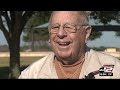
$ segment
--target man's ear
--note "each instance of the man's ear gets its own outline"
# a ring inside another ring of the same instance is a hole
[[[90,36],[92,28],[91,26],[87,26],[85,29],[86,33],[85,42],[86,44]]]

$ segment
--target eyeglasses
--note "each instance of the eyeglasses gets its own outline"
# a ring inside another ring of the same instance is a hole
[[[67,24],[69,23],[62,25],[64,26],[61,25],[57,23],[58,24],[51,25],[48,27],[49,31],[51,32],[49,33],[57,33],[59,30],[61,26],[62,26],[63,30],[64,30],[68,33],[76,33],[77,29],[78,31],[82,26],[89,26],[87,25],[79,25]],[[78,30],[78,25],[79,27],[79,28]]]

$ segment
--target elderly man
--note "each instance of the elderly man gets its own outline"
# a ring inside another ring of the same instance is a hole
[[[19,77],[19,79],[38,79],[36,78],[41,79],[39,78],[46,79],[77,79],[96,78],[101,79],[99,78],[105,79],[116,78],[120,78],[120,62],[118,59],[108,55],[95,51],[86,47],[86,43],[90,35],[91,31],[91,27],[89,24],[88,20],[88,16],[86,12],[84,11],[54,11],[52,14],[49,22],[50,24],[48,28],[49,33],[50,37],[50,42],[53,52],[47,56],[39,60],[28,67],[23,71]]]

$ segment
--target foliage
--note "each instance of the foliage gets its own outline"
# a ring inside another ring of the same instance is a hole
[[[44,29],[33,29],[34,27],[45,23],[48,22],[49,18],[51,12],[49,11],[39,11],[41,12],[36,12],[30,19],[26,25],[26,27],[24,31],[25,35],[24,33],[23,39],[25,42],[29,42],[32,41],[32,37],[33,39],[32,35],[34,34],[34,41],[43,40],[47,40],[48,38],[48,32],[46,27],[46,29],[42,28]]]
[[[34,51],[35,43],[36,42],[38,42],[40,46],[40,42],[43,40],[46,41],[49,39],[48,31],[47,28],[35,29],[34,27],[38,26],[47,22],[48,22],[50,14],[51,14],[51,11],[36,11],[35,14],[32,15],[32,16],[26,25],[26,28],[24,30],[23,41],[27,42],[31,42],[31,47],[32,51]]]
[[[109,23],[113,20],[117,22],[118,23],[120,23],[120,11],[92,11],[91,15],[90,13],[90,18],[95,20],[96,25],[97,24],[102,23],[105,25],[109,25]],[[94,40],[101,37],[102,36],[102,32],[98,31],[99,32],[92,32],[90,39],[90,40]],[[120,32],[119,31],[117,32],[116,30],[116,36],[120,36]]]
[[[101,31],[92,31],[89,39],[91,40],[91,41],[101,37],[102,33]]]
[[[120,36],[120,31],[116,31],[116,36]]]
[[[94,11],[90,14],[91,18],[94,18],[92,19],[97,20],[98,24],[100,22],[104,24],[105,25],[112,21],[113,20],[114,20],[118,23],[120,23],[120,11]]]

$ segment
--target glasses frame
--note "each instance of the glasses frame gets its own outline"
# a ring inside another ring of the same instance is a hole
[[[58,23],[51,25],[48,26],[48,29],[50,33],[52,33],[55,34],[58,33],[59,30],[60,30],[60,27],[62,27],[63,30],[66,31],[67,33],[76,33],[78,30],[80,30],[82,26],[90,26],[88,24],[85,24],[85,25],[79,25],[79,24],[70,24],[70,23],[67,23],[62,25]],[[52,27],[53,29],[57,29],[58,28],[58,30],[54,30],[54,32],[51,31]],[[69,25],[74,28],[71,28],[66,25]],[[70,31],[69,29],[74,30],[74,31]],[[65,29],[65,28],[67,28]],[[79,27],[79,28],[78,28]],[[68,30],[67,29],[68,29]],[[67,31],[66,30],[67,30]]]

